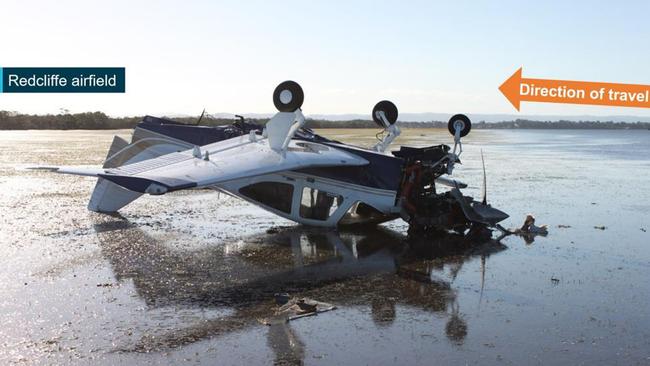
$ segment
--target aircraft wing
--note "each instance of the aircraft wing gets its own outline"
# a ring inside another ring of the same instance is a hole
[[[84,176],[97,176],[100,174],[105,173],[105,170],[99,167],[77,166],[63,166],[61,167],[57,166],[39,166],[35,167],[29,167],[26,169],[33,170],[40,170],[57,173]]]
[[[292,140],[285,151],[278,152],[270,148],[267,140],[249,141],[247,136],[219,142],[177,153],[172,153],[155,158],[115,168],[105,169],[97,175],[132,191],[153,194],[162,194],[173,191],[190,188],[207,187],[232,180],[308,167],[331,166],[359,166],[368,164],[368,161],[358,156],[339,149],[311,142]]]

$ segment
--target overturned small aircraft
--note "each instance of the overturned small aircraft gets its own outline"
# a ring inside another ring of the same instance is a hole
[[[480,203],[460,192],[466,185],[449,177],[462,152],[461,139],[470,132],[471,122],[465,115],[456,114],[449,121],[448,128],[454,139],[454,147],[439,145],[422,148],[402,147],[397,151],[387,152],[391,143],[401,133],[397,125],[398,111],[393,103],[385,100],[376,104],[372,112],[372,118],[384,132],[378,143],[370,149],[353,146],[326,138],[305,127],[305,120],[301,108],[304,98],[303,90],[295,81],[285,81],[277,86],[273,95],[273,102],[279,111],[263,126],[245,122],[243,118],[231,125],[215,127],[183,124],[165,119],[147,116],[135,127],[131,143],[115,136],[102,168],[62,167],[40,167],[58,173],[97,177],[97,182],[88,205],[89,210],[108,213],[115,212],[144,194],[161,195],[180,190],[201,188],[217,190],[236,196],[280,216],[305,225],[328,227],[343,225],[376,224],[401,217],[417,230],[443,229],[461,232],[476,226],[494,227],[509,216],[490,206],[484,198]],[[439,186],[448,186],[444,192]]]

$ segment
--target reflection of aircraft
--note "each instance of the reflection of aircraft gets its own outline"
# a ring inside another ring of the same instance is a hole
[[[245,245],[240,242],[191,251],[169,249],[124,220],[110,219],[95,226],[104,257],[110,262],[118,281],[132,280],[139,297],[151,308],[177,307],[227,309],[230,314],[191,324],[182,323],[175,329],[149,330],[134,346],[125,347],[130,350],[143,351],[174,347],[260,325],[257,319],[269,317],[275,309],[274,294],[281,292],[330,302],[339,306],[371,306],[373,321],[380,326],[389,326],[397,316],[396,305],[407,306],[441,314],[449,314],[445,332],[452,342],[462,342],[468,326],[458,312],[455,293],[450,282],[464,262],[476,255],[484,256],[506,249],[496,241],[466,243],[467,238],[453,234],[439,235],[434,246],[410,241],[401,234],[385,229],[338,233],[302,227],[295,227],[245,238]],[[269,344],[279,359],[291,359],[303,357],[302,343],[288,324],[281,322],[269,328]]]
[[[136,127],[130,144],[118,137],[114,139],[102,168],[65,167],[44,168],[61,173],[99,177],[88,206],[91,211],[115,212],[144,194],[160,195],[179,190],[198,188],[216,189],[240,197],[282,217],[311,226],[328,226],[381,222],[400,217],[418,226],[463,230],[474,224],[494,226],[508,216],[504,213],[489,206],[485,200],[478,202],[462,195],[459,189],[466,185],[448,177],[462,152],[461,138],[470,132],[471,121],[465,115],[454,115],[449,122],[449,130],[454,136],[454,148],[444,145],[421,148],[403,147],[389,155],[386,151],[400,132],[396,124],[398,112],[394,104],[388,101],[380,101],[373,109],[372,118],[383,130],[378,142],[372,149],[359,148],[325,138],[304,127],[305,119],[300,108],[304,99],[301,87],[293,81],[285,81],[276,88],[273,99],[278,111],[264,127],[240,121],[230,126],[214,127],[188,125],[148,116]],[[441,192],[439,185],[451,186],[450,192]]]

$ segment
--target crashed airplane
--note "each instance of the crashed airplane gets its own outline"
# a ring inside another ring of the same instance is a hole
[[[245,122],[243,118],[231,125],[215,127],[183,124],[165,119],[147,116],[135,127],[130,144],[116,135],[102,167],[39,167],[58,173],[97,177],[97,182],[88,205],[90,211],[114,213],[144,194],[161,195],[188,189],[212,189],[231,194],[287,219],[310,226],[333,227],[347,225],[376,224],[402,217],[415,229],[442,229],[460,232],[476,227],[495,227],[509,215],[490,206],[484,199],[480,202],[462,194],[460,190],[467,185],[449,177],[462,152],[462,138],[470,132],[472,122],[463,114],[454,115],[449,121],[448,128],[454,139],[453,149],[443,144],[423,148],[403,147],[396,151],[388,152],[390,145],[401,132],[397,125],[398,109],[389,100],[376,103],[371,117],[383,131],[377,144],[368,149],[346,144],[323,137],[305,127],[305,118],[301,109],[304,98],[303,89],[294,81],[285,81],[277,86],[272,97],[278,112],[263,126]]]

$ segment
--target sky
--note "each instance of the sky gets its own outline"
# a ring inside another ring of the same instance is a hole
[[[303,108],[306,114],[368,113],[377,101],[390,98],[403,112],[480,113],[518,113],[498,90],[499,85],[521,66],[524,77],[650,84],[649,1],[335,1],[97,1],[85,0],[25,1],[3,0],[0,16],[0,67],[52,66],[126,67],[126,94],[0,94],[0,109],[29,113],[57,113],[64,107],[72,112],[103,111],[113,116],[152,114],[199,114],[203,108],[212,113],[273,113],[272,91],[279,82],[289,79],[299,82],[306,93]],[[531,103],[523,102],[520,114],[591,115],[627,115],[650,116],[649,109]]]

